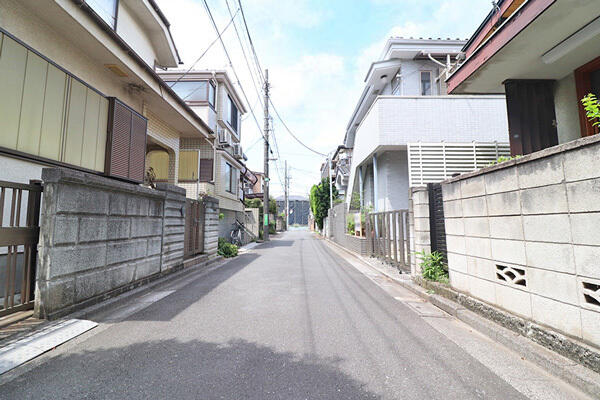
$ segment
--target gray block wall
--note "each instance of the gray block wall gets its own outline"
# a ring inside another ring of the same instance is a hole
[[[163,204],[164,210],[164,217],[162,220],[162,270],[168,270],[179,265],[183,262],[184,252],[185,218],[186,190],[180,187],[164,183],[157,183],[156,190],[164,193],[164,200]]]
[[[121,288],[182,264],[183,260],[183,237],[184,215],[180,209],[185,203],[185,190],[164,183],[155,190],[91,174],[66,169],[48,168],[43,170],[44,191],[41,215],[39,253],[36,282],[35,309],[36,316],[46,318],[64,314],[103,296],[117,288]]]
[[[414,187],[409,189],[409,216],[411,252],[411,273],[421,275],[420,260],[416,253],[422,252],[431,253],[430,227],[429,222],[429,195],[427,187]]]
[[[450,278],[453,287],[489,303],[593,345],[600,347],[600,184],[600,137],[596,135],[541,151],[522,158],[446,181],[443,185],[444,208]]]
[[[219,206],[219,200],[215,198],[207,196],[201,198],[205,205],[204,252],[210,256],[213,256],[217,254],[218,247],[219,227],[219,215],[220,211]]]

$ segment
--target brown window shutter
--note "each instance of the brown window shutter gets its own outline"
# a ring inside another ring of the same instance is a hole
[[[144,181],[145,167],[146,143],[146,138],[147,120],[139,115],[133,114],[132,119],[131,140],[129,164],[129,179],[140,182]]]
[[[105,173],[110,176],[129,180],[137,182],[143,182],[145,171],[146,137],[147,121],[144,117],[125,105],[115,98],[110,98],[109,129]]]
[[[106,171],[108,175],[123,178],[128,178],[129,172],[129,154],[130,142],[131,120],[131,111],[126,107],[114,99],[111,103],[110,126],[111,131],[109,135],[109,145],[106,150],[111,153],[106,157],[107,163]]]
[[[213,159],[209,159],[203,158],[200,161],[199,182],[208,182],[212,181],[213,177]]]

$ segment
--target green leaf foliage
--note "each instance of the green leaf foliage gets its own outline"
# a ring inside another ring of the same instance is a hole
[[[311,188],[310,195],[310,204],[312,212],[319,229],[323,229],[323,221],[330,207],[330,191],[329,178],[323,178],[321,182]],[[338,191],[334,184],[332,190],[334,199],[338,197]]]
[[[219,238],[218,241],[218,255],[219,255],[225,258],[229,258],[236,257],[238,254],[238,247],[235,245],[228,242],[227,241],[227,240],[223,238]]]
[[[423,251],[416,253],[420,260],[420,264],[423,278],[427,280],[445,283],[448,283],[448,275],[447,268],[444,262],[444,258],[443,254],[437,251],[428,254]]]
[[[581,101],[586,112],[587,118],[591,121],[594,126],[600,126],[600,105],[596,95],[590,93],[584,97]]]

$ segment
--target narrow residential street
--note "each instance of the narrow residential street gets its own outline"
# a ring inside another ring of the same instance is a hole
[[[158,300],[140,311],[138,301],[94,318],[101,325],[77,339],[52,351],[33,364],[13,373],[12,379],[0,388],[0,399],[53,399],[76,398],[113,399],[156,399],[179,398],[214,399],[514,399],[524,398],[555,399],[582,398],[578,393],[518,356],[481,335],[400,287],[364,266],[357,268],[323,241],[307,231],[290,231],[205,274],[189,273],[177,282],[166,283],[153,291]]]

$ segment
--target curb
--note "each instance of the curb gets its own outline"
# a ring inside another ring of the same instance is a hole
[[[507,328],[468,309],[456,302],[440,295],[429,291],[416,283],[411,279],[402,279],[380,268],[362,257],[355,254],[326,238],[327,243],[332,245],[340,250],[381,273],[422,298],[500,344],[514,351],[522,357],[532,362],[556,377],[570,384],[595,398],[600,398],[600,374],[570,359],[535,342],[531,339],[519,333]],[[431,285],[433,290],[438,289],[435,285]]]

